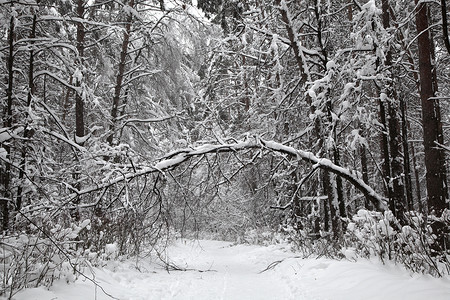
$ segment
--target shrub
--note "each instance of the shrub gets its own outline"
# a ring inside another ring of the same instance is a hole
[[[356,256],[365,257],[371,257],[375,256],[384,261],[389,259],[402,264],[412,271],[430,274],[436,276],[441,276],[445,274],[450,274],[450,249],[446,248],[448,244],[448,229],[450,224],[449,211],[444,212],[441,218],[426,217],[420,213],[414,212],[409,212],[406,216],[407,224],[401,225],[395,218],[390,211],[382,213],[364,210],[359,210],[347,227],[347,231],[344,237],[344,244],[343,253],[348,255],[350,249]],[[447,229],[440,233],[434,231],[433,226],[434,222],[440,222]]]

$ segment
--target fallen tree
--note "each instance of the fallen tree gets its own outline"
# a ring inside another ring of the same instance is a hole
[[[96,185],[80,190],[70,188],[73,192],[65,203],[68,203],[77,197],[97,191],[108,189],[111,186],[123,182],[127,182],[137,177],[153,173],[163,173],[176,167],[192,158],[208,154],[228,152],[235,152],[252,149],[266,150],[277,153],[285,154],[310,163],[314,166],[335,174],[345,179],[361,192],[374,205],[377,210],[382,212],[387,210],[386,199],[379,194],[362,180],[361,176],[356,172],[335,164],[329,159],[317,157],[311,152],[304,151],[278,143],[273,141],[269,141],[258,138],[244,141],[235,141],[231,143],[209,144],[205,144],[200,146],[181,149],[171,152],[164,157],[157,163],[152,166],[145,167]],[[79,207],[88,207],[95,206],[96,203],[80,205]]]

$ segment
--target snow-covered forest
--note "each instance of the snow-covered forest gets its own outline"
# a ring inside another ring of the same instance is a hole
[[[436,277],[450,276],[450,218],[448,186],[450,145],[450,6],[449,1],[339,0],[0,0],[0,110],[2,125],[0,132],[0,297],[11,299],[24,288],[49,287],[59,281],[91,280],[87,270],[107,264],[112,260],[156,258],[173,268],[162,252],[177,239],[204,239],[264,245],[286,244],[298,256],[345,260],[367,259],[396,264],[409,272]]]

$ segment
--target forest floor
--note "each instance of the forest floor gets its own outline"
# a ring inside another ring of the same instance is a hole
[[[400,267],[390,263],[384,265],[377,260],[337,261],[323,258],[317,259],[312,258],[302,259],[289,250],[288,246],[276,245],[269,246],[235,245],[227,242],[203,240],[199,241],[181,240],[168,248],[171,265],[183,270],[167,270],[159,261],[141,260],[138,265],[132,261],[111,261],[103,268],[94,270],[96,280],[106,292],[118,299],[125,300],[176,299],[253,299],[278,299],[331,300],[406,299],[410,300],[421,299],[446,300],[450,299],[450,278],[433,278],[426,275],[412,274]],[[89,281],[80,279],[74,283],[68,284],[63,281],[56,282],[50,289],[42,288],[27,289],[16,294],[13,299],[18,300],[50,300],[61,299],[68,300],[111,299]]]

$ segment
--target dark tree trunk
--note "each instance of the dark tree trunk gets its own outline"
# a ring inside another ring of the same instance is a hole
[[[113,145],[114,141],[115,124],[117,120],[118,114],[118,107],[119,109],[121,91],[123,87],[123,81],[125,70],[126,61],[128,54],[128,50],[129,40],[131,32],[131,26],[133,17],[131,13],[129,13],[126,23],[125,28],[120,56],[119,67],[118,73],[116,79],[116,84],[114,89],[113,104],[112,102],[111,117],[110,133],[107,138],[107,142],[111,145]],[[134,7],[134,0],[130,0],[129,5],[130,7]]]
[[[29,60],[28,81],[27,107],[30,108],[33,96],[35,92],[34,77],[34,51],[33,46],[34,42],[33,41],[36,36],[36,30],[37,16],[38,15],[34,14],[32,23],[32,27],[30,35],[31,45],[30,56]],[[16,210],[20,210],[22,206],[22,196],[23,188],[22,181],[24,177],[25,173],[26,164],[27,148],[25,143],[22,149],[21,157],[21,161],[19,175],[19,185],[17,193],[16,206]],[[30,131],[25,127],[24,134],[24,142],[27,143],[27,139],[28,139],[30,135]]]
[[[13,94],[13,83],[14,47],[14,38],[15,26],[14,17],[10,17],[10,22],[8,40],[8,56],[6,61],[7,65],[8,81],[6,94],[7,102],[4,115],[6,116],[4,123],[4,127],[11,128],[12,124],[12,116]],[[6,162],[4,171],[1,175],[1,181],[4,190],[2,195],[4,199],[1,200],[2,206],[2,229],[5,233],[9,228],[9,203],[11,196],[10,188],[11,174],[11,167],[10,163]],[[1,146],[5,149],[8,162],[10,157],[11,148],[8,141]]]
[[[337,213],[337,209],[336,204],[333,200],[335,199],[334,192],[334,190],[331,183],[330,173],[326,171],[323,171],[322,174],[323,186],[324,194],[327,195],[328,201],[327,199],[328,203],[329,213],[331,221],[331,228],[333,235],[334,238],[339,238],[340,234],[340,222],[339,217]]]
[[[398,95],[394,87],[394,80],[392,66],[392,52],[389,47],[385,55],[385,60],[384,64],[387,70],[388,75],[388,79],[385,90],[387,96],[388,116],[388,135],[390,167],[390,171],[391,175],[389,179],[389,186],[392,185],[390,197],[390,208],[396,217],[400,220],[404,220],[405,204],[405,197],[403,179],[403,158],[400,151],[401,144],[401,140],[399,120],[397,112],[399,107],[398,102]],[[388,30],[390,27],[390,19],[389,0],[382,0],[382,15],[383,27]]]
[[[407,112],[406,103],[401,96],[400,101],[401,118],[402,128],[402,136],[403,154],[403,158],[405,182],[406,199],[407,209],[410,210],[414,210],[413,203],[412,185],[412,181],[410,161],[410,157],[408,141],[408,135]]]
[[[450,54],[450,42],[448,30],[447,8],[446,0],[441,0],[441,6],[442,22],[442,26],[444,43],[448,53]]]
[[[282,20],[285,24],[285,25],[292,50],[293,50],[297,65],[300,71],[302,81],[303,85],[308,79],[304,65],[305,62],[303,61],[300,47],[299,46],[296,34],[292,26],[291,21],[289,18],[288,12],[281,6],[281,0],[275,0],[275,4],[278,8],[281,15]]]
[[[85,135],[84,112],[84,101],[81,91],[76,91],[75,96],[75,136],[79,138],[74,141],[81,146],[84,144],[84,139],[81,139]],[[85,28],[83,22],[78,22],[77,24],[76,47],[78,52],[80,69],[79,72],[83,73],[85,42]],[[83,20],[85,12],[84,0],[77,0],[77,17]],[[78,166],[72,176],[75,182],[75,186],[79,191],[81,188],[81,182],[79,182],[80,176],[80,169]],[[71,214],[75,221],[79,221],[80,217],[79,212],[77,207]],[[75,86],[79,88],[81,87],[81,80],[78,76],[75,79]],[[80,198],[78,197],[72,202],[77,206],[80,204]]]
[[[393,192],[391,200],[393,203],[392,207],[394,208],[393,213],[401,221],[404,217],[405,207],[404,186],[402,178],[403,170],[403,158],[400,152],[401,139],[397,114],[398,104],[395,98],[389,100],[388,108],[389,112],[389,143],[391,163],[391,176],[392,190]],[[392,97],[396,96],[396,92],[392,92]]]
[[[421,190],[420,181],[420,176],[418,168],[415,150],[415,148],[413,144],[411,146],[412,163],[414,171],[415,182],[416,192],[417,203],[419,212],[424,213],[425,213],[424,205],[422,202]]]
[[[448,206],[446,202],[447,192],[445,153],[442,148],[438,147],[437,143],[442,143],[443,138],[442,131],[442,126],[440,118],[440,109],[439,102],[435,97],[435,89],[436,79],[434,75],[432,61],[433,45],[429,25],[426,3],[419,3],[419,0],[415,0],[416,6],[416,24],[418,35],[419,72],[420,80],[420,94],[422,110],[422,116],[425,158],[426,174],[427,196],[428,210],[430,214],[434,214],[440,216]]]
[[[390,157],[389,150],[387,126],[386,117],[385,107],[383,101],[379,98],[379,108],[380,122],[382,126],[381,141],[381,149],[383,160],[382,166],[383,176],[385,183],[386,192],[388,199],[392,199],[393,190],[392,189],[392,185],[390,184],[391,174]],[[391,200],[389,203],[389,210],[394,211],[393,203]]]
[[[292,181],[295,183],[291,185],[292,197],[292,216],[297,230],[301,230],[305,227],[304,226],[301,219],[303,215],[305,215],[304,209],[299,196],[301,187],[297,186],[298,182],[299,184],[299,179],[297,170],[296,170],[291,173]]]
[[[329,232],[330,228],[330,214],[329,209],[328,200],[325,200],[323,203],[323,212],[324,226],[324,230],[325,232]],[[327,195],[327,191],[326,190],[324,182],[323,185],[323,191],[324,195]]]
[[[75,102],[76,122],[76,137],[82,137],[85,135],[84,122],[84,101],[81,92],[77,92],[75,98],[76,104]],[[83,22],[77,22],[77,46],[76,46],[79,56],[80,62],[80,66],[83,66],[84,54],[84,48],[85,30]],[[80,19],[84,18],[85,9],[84,4],[84,0],[77,0],[77,15]],[[77,77],[75,84],[77,87],[81,87],[81,82]],[[79,71],[82,72],[82,70]]]
[[[281,16],[281,19],[284,24],[289,40],[291,48],[294,54],[296,64],[300,73],[300,83],[303,87],[308,79],[308,68],[304,60],[304,56],[300,47],[297,33],[294,28],[288,12],[285,7],[281,6],[281,0],[275,0],[275,4]],[[339,218],[336,213],[336,208],[330,205],[329,210],[332,226],[333,233],[335,237],[339,237]],[[323,175],[324,185],[324,192],[327,190],[329,202],[333,204],[335,196],[330,179],[330,174]],[[316,120],[315,127],[315,139],[320,141],[319,149],[323,144],[323,135],[320,133],[324,132],[322,125],[319,120]],[[307,95],[305,101],[310,106],[311,112],[315,112],[315,108],[312,104],[311,98]],[[314,230],[318,230],[317,221],[316,219],[313,225]],[[320,35],[322,29],[318,28],[318,34],[319,42],[321,39]],[[316,4],[316,18],[317,16],[317,6]],[[338,225],[334,223],[338,221]],[[326,65],[325,61],[324,65]]]
[[[339,215],[342,219],[347,217],[346,206],[343,193],[343,185],[342,178],[338,176],[336,178],[336,193],[338,202],[339,210]],[[339,150],[336,146],[333,152],[334,163],[339,166],[341,164],[340,161],[340,155]]]
[[[361,168],[363,181],[367,184],[369,183],[368,168],[367,160],[366,147],[365,145],[361,145],[360,150],[360,154]],[[364,204],[365,208],[367,209],[371,209],[371,205],[368,199],[366,197]]]
[[[347,0],[347,16],[349,21],[352,21],[353,19],[353,0]]]

